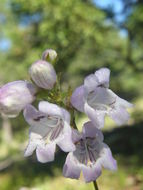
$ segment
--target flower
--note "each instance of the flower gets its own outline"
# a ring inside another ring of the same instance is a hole
[[[52,65],[49,63],[43,60],[39,60],[32,64],[32,65],[29,70],[29,73],[32,79],[38,87],[50,90],[51,89],[52,89],[56,81],[56,73]]]
[[[92,74],[86,77],[84,81],[84,84],[75,89],[75,90],[72,95],[71,100],[71,104],[78,110],[82,112],[85,112],[92,122],[96,127],[101,128],[104,126],[104,119],[105,115],[109,115],[118,125],[122,125],[123,123],[127,122],[129,118],[129,114],[126,110],[126,108],[132,107],[132,104],[123,99],[122,99],[116,95],[113,91],[108,88],[109,84],[110,70],[106,68],[101,68],[94,73],[96,74]]]
[[[8,116],[9,117],[16,117],[20,112],[20,111],[24,109],[26,105],[32,103],[35,99],[35,95],[37,91],[37,90],[33,84],[26,81],[13,81],[15,82],[11,82],[7,84],[6,84],[0,88],[0,112],[3,114]]]
[[[66,177],[74,179],[79,179],[80,175],[81,171],[82,172],[85,180],[85,182],[89,182],[94,181],[101,175],[102,166],[103,167],[110,170],[116,170],[117,168],[116,160],[112,157],[112,154],[109,147],[104,143],[103,142],[103,137],[102,133],[99,129],[95,128],[91,122],[88,122],[84,124],[84,125],[82,133],[80,133],[76,130],[73,130],[73,142],[75,143],[76,149],[75,151],[68,153],[63,169],[63,173],[64,177]]]
[[[25,152],[25,156],[31,156],[33,152],[36,148],[36,153],[38,161],[44,163],[49,162],[54,160],[54,159],[56,144],[64,151],[67,152],[75,150],[75,145],[73,144],[71,134],[72,134],[70,126],[70,116],[68,112],[64,109],[54,104],[50,103],[46,101],[41,101],[39,104],[39,111],[35,109],[32,105],[29,105],[25,108],[24,113],[25,120],[29,123],[30,127],[30,132],[29,143],[27,147]]]
[[[57,54],[55,50],[51,49],[48,49],[44,51],[42,55],[42,60],[46,60],[50,62],[50,63],[54,63],[55,62],[57,58]]]

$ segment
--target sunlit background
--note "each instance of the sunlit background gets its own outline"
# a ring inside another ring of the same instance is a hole
[[[52,48],[56,50],[58,54],[58,62],[56,65],[56,71],[61,73],[62,79],[63,89],[67,89],[69,84],[73,90],[77,86],[82,84],[84,77],[102,67],[108,67],[111,71],[111,75],[110,88],[121,97],[135,104],[134,108],[130,110],[131,118],[126,126],[119,127],[107,117],[106,121],[106,125],[104,129],[105,141],[111,148],[114,156],[118,162],[118,171],[114,173],[104,170],[101,176],[97,181],[100,190],[143,190],[143,1],[141,0],[0,0],[0,86],[12,80],[26,79],[29,80],[28,69],[31,64],[40,58],[43,51],[48,48]],[[18,118],[9,120],[3,117],[0,120],[0,190],[51,190],[55,189],[62,190],[93,190],[93,184],[85,184],[82,175],[80,181],[67,179],[62,176],[62,169],[66,155],[59,150],[56,155],[56,161],[51,163],[44,164],[38,163],[34,155],[29,158],[24,158],[23,153],[27,143],[28,137],[28,127],[21,114]],[[76,119],[79,129],[87,118],[83,115],[79,115]]]

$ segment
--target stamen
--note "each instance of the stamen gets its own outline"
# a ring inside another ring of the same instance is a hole
[[[91,163],[95,162],[96,162],[96,161],[93,151],[88,151],[90,162],[93,162]]]
[[[95,138],[91,138],[87,137],[84,139],[79,140],[81,141],[76,142],[76,145],[79,157],[79,159],[77,155],[77,159],[79,160],[79,162],[85,165],[91,166],[94,162],[95,163],[99,154],[97,150],[96,149],[96,145]]]
[[[56,139],[60,134],[63,128],[63,126],[61,122],[60,125],[58,127],[54,128],[51,134],[50,139],[51,141]]]
[[[53,116],[48,116],[47,118],[48,122],[47,120],[49,127],[55,128],[54,127],[60,126],[59,125],[61,120],[59,116],[55,116],[51,117]]]

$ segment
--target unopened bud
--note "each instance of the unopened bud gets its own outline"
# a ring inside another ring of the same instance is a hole
[[[43,60],[39,60],[32,64],[32,65],[29,70],[29,73],[32,79],[38,87],[50,90],[51,89],[52,89],[56,81],[56,73],[52,65],[49,63]]]
[[[47,61],[51,63],[55,63],[57,59],[57,52],[56,51],[51,49],[48,49],[44,51],[42,55],[42,60],[43,60]]]

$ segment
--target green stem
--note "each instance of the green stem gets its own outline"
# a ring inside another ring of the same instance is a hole
[[[94,188],[95,190],[99,190],[98,186],[96,181],[93,181]]]
[[[78,130],[77,125],[76,127],[75,119],[74,110],[72,108],[70,112],[71,114],[71,124],[73,128]]]

